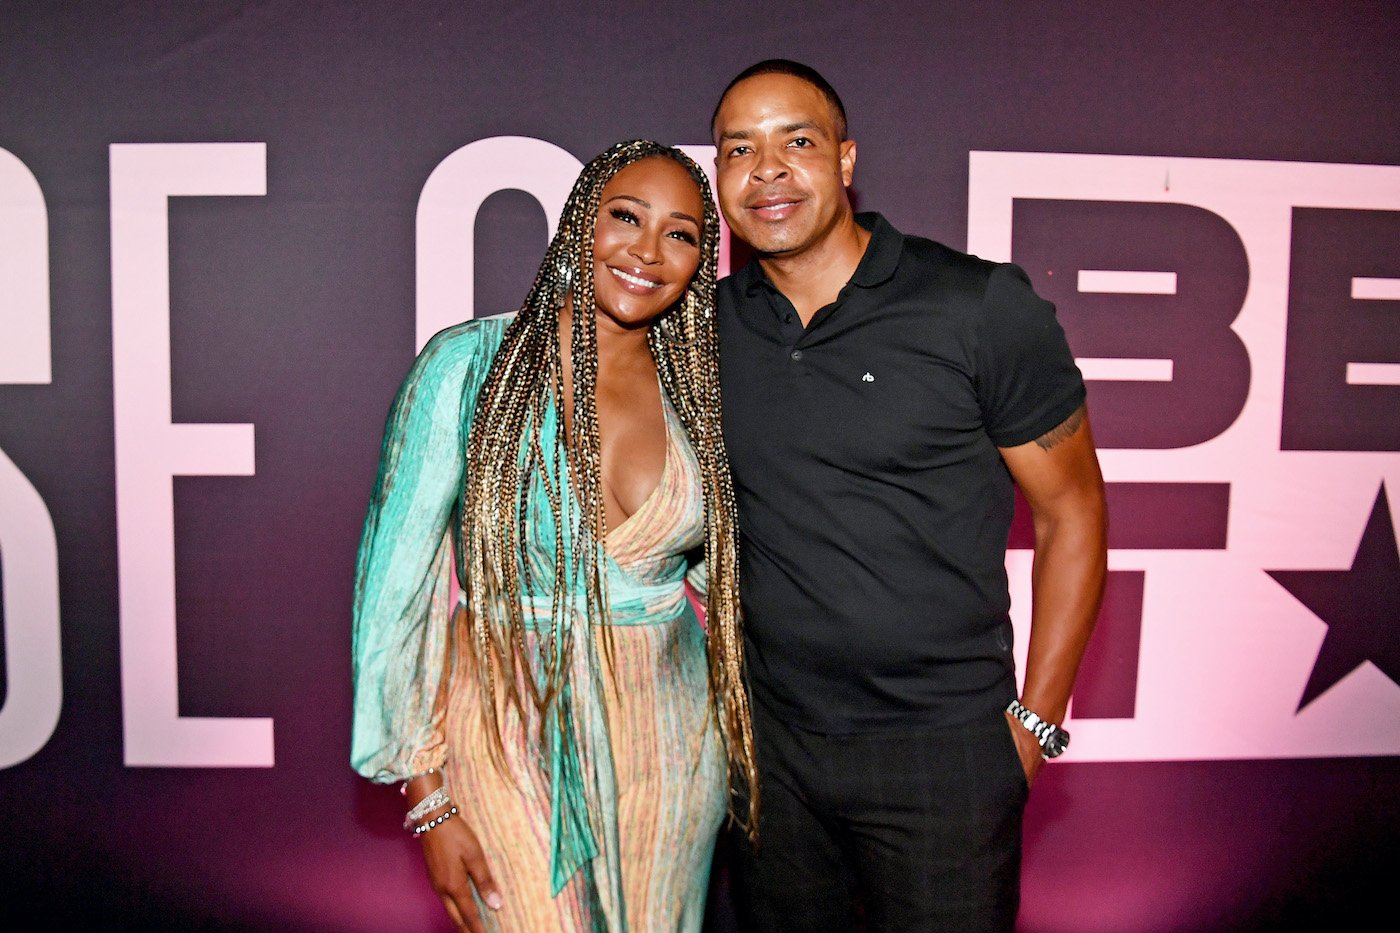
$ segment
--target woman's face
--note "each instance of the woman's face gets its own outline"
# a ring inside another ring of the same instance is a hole
[[[667,157],[655,156],[627,165],[609,180],[602,191],[594,241],[594,289],[600,324],[608,320],[624,330],[647,326],[680,299],[699,266],[704,206],[696,183],[680,164]]]

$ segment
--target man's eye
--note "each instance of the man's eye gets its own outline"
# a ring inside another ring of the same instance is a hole
[[[811,140],[805,137],[799,137],[791,141],[790,145],[800,148],[805,148],[812,145]]]
[[[638,225],[638,219],[634,213],[624,208],[615,208],[610,211],[611,216],[621,221],[634,225]]]
[[[734,156],[747,154],[750,151],[748,146],[737,146],[730,150],[729,155]]]

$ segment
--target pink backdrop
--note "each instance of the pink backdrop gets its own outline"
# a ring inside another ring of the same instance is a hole
[[[859,148],[855,197],[905,230],[1022,265],[1057,308],[1088,380],[1113,515],[1108,601],[1070,712],[1075,747],[1038,780],[1028,814],[1023,928],[1030,931],[1229,929],[1344,924],[1381,899],[1383,866],[1395,863],[1400,741],[1400,566],[1395,535],[1400,469],[1400,17],[1393,3],[1182,4],[1158,10],[1089,3],[897,4],[874,13],[832,3],[713,4],[697,10],[521,4],[489,13],[461,4],[8,4],[0,15],[0,697],[0,921],[8,928],[95,923],[135,929],[371,930],[444,926],[392,796],[348,771],[350,573],[384,414],[416,347],[444,324],[511,309],[522,297],[579,164],[616,139],[650,135],[709,158],[706,124],[717,93],[736,70],[772,54],[810,61],[843,92]],[[1019,521],[1008,558],[1020,645],[1028,622],[1029,533]],[[709,926],[734,928],[720,865]]]

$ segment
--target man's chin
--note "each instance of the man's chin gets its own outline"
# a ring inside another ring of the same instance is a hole
[[[764,257],[779,257],[797,250],[801,246],[800,239],[794,236],[773,236],[771,231],[762,231],[765,235],[755,237],[751,239],[742,235],[739,231],[735,231],[736,235],[746,243],[757,254]]]

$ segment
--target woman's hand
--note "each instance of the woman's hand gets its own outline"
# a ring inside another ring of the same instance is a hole
[[[503,902],[478,839],[460,812],[417,836],[422,844],[427,870],[433,887],[441,899],[447,912],[459,930],[484,933],[484,926],[473,895],[473,887],[490,909],[498,910]],[[443,785],[443,773],[435,768],[409,780],[402,789],[407,802],[414,807]],[[420,826],[448,812],[449,804],[444,804],[421,816],[415,823]]]
[[[433,886],[449,915],[460,930],[469,930],[473,933],[484,933],[485,928],[472,893],[473,884],[483,900],[493,911],[500,908],[502,901],[483,851],[474,832],[459,815],[420,835],[427,869]]]

